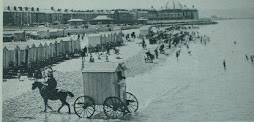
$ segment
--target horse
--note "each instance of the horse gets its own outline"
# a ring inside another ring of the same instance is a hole
[[[45,107],[44,112],[47,112],[47,107],[51,109],[53,112],[52,106],[51,108],[48,104],[48,100],[60,100],[62,103],[63,104],[59,107],[58,112],[59,114],[61,109],[64,105],[67,105],[69,110],[68,114],[69,113],[70,114],[71,112],[69,102],[68,104],[66,100],[67,96],[74,97],[74,94],[72,92],[59,90],[57,88],[55,91],[49,90],[47,89],[47,85],[44,85],[43,83],[36,81],[32,84],[32,90],[36,90],[34,89],[38,88],[41,95],[44,101],[44,103]]]

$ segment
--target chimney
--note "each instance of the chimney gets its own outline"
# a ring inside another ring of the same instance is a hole
[[[37,11],[39,11],[39,8],[37,8]]]
[[[28,11],[28,7],[25,7],[25,11]]]
[[[34,7],[33,8],[32,6],[31,11],[34,11]]]
[[[68,9],[65,9],[65,12],[68,12]]]
[[[20,11],[22,11],[22,7],[18,7]]]
[[[192,7],[194,8],[194,4]]]
[[[8,6],[7,9],[10,10],[10,6]]]
[[[62,9],[58,9],[59,13],[61,10]]]
[[[55,10],[54,7],[51,7],[51,10],[54,11]]]
[[[17,7],[15,5],[14,8],[15,12],[17,9]]]

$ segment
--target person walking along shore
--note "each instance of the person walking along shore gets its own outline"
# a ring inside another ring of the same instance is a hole
[[[245,55],[247,62],[248,60],[248,55],[247,54]]]
[[[224,70],[226,70],[226,61],[224,59],[223,62]]]
[[[178,62],[179,53],[177,50],[176,55],[177,60]]]
[[[157,47],[154,51],[156,56],[156,59],[158,59],[158,51]]]

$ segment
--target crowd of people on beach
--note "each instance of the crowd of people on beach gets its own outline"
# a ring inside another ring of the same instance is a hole
[[[181,51],[181,46],[186,46],[188,53],[191,57],[192,53],[192,50],[191,52],[189,42],[200,40],[200,43],[205,45],[210,41],[209,37],[205,35],[201,36],[198,34],[200,33],[195,30],[192,29],[197,27],[189,26],[182,26],[176,25],[178,26],[166,27],[156,27],[156,29],[161,31],[153,31],[152,29],[150,33],[149,31],[149,37],[147,38],[142,38],[138,36],[137,36],[135,32],[127,33],[125,36],[123,33],[123,37],[127,40],[125,41],[133,41],[137,38],[141,39],[141,45],[144,50],[148,50],[145,53],[145,62],[148,62],[153,63],[154,58],[155,59],[159,59],[159,54],[170,55],[164,51],[166,50],[164,49],[177,49],[176,54],[177,61],[179,59]],[[90,54],[88,61],[91,62],[95,62],[94,56],[98,56],[98,60],[102,60],[102,57],[105,57],[105,61],[108,62],[109,60],[109,56],[112,49],[113,53],[117,55],[119,54],[120,50],[115,47],[110,47],[110,45],[108,45],[104,51],[102,50],[95,50],[94,53],[90,53],[90,52],[86,46],[82,49],[82,62],[85,62],[85,57],[87,57],[89,53],[89,56]],[[146,39],[148,39],[149,44],[154,45],[159,45],[154,49],[147,49],[147,44]],[[78,35],[78,38],[83,38],[83,35]]]
[[[202,35],[196,30],[196,27],[190,26],[184,26],[174,25],[176,26],[164,27],[155,27],[156,31],[151,30],[151,32],[149,32],[149,37],[147,38],[141,38],[137,36],[135,32],[127,33],[125,36],[123,33],[123,37],[127,40],[125,41],[133,41],[137,38],[141,39],[141,43],[142,49],[147,50],[145,53],[145,62],[148,63],[153,63],[154,59],[159,59],[160,55],[169,55],[165,50],[167,49],[172,50],[176,50],[175,53],[176,59],[178,62],[181,53],[181,49],[183,46],[187,48],[187,52],[191,57],[192,53],[192,52],[190,48],[190,43],[193,42],[195,43],[198,42],[203,45],[206,46],[209,41],[210,43],[210,39],[211,38],[206,35]],[[95,50],[95,53],[89,53],[88,48],[85,46],[82,50],[82,62],[84,62],[86,57],[90,56],[89,57],[89,62],[95,62],[94,56],[98,56],[97,57],[98,60],[102,60],[102,56],[103,57],[105,58],[105,62],[109,62],[109,56],[112,49],[114,53],[114,54],[118,55],[120,50],[114,47],[110,47],[110,45],[106,47],[105,51]],[[147,46],[146,39],[148,39],[149,44],[153,45],[157,45],[157,47],[153,49],[147,49]],[[246,60],[250,60],[252,63],[254,59],[254,55],[249,55],[249,57],[246,53]],[[224,70],[226,70],[226,60],[222,60],[224,61],[222,62]],[[78,35],[78,38],[82,38],[83,40],[84,35],[80,34],[82,35]],[[236,45],[236,41],[234,41],[235,46]]]
[[[85,61],[85,57],[88,57],[89,54],[89,62],[91,63],[95,62],[94,54],[95,55],[96,55],[98,60],[102,60],[102,57],[105,57],[105,61],[108,62],[109,62],[109,55],[111,55],[110,51],[111,53],[111,49],[115,55],[119,55],[120,54],[120,50],[115,47],[110,49],[111,48],[107,48],[105,52],[101,51],[96,51],[93,53],[88,51],[88,48],[85,46],[82,50],[81,56],[82,58],[82,63],[86,62]]]
[[[102,57],[105,57],[105,62],[109,62],[109,55],[113,54],[111,53],[112,51],[114,55],[119,55],[120,53],[120,49],[119,49],[115,46],[113,46],[109,44],[107,44],[103,49],[99,48],[98,44],[93,50],[89,50],[87,46],[84,47],[81,52],[82,62],[83,64],[85,61],[85,57],[88,57],[89,54],[89,59],[88,61],[92,63],[96,61],[95,60],[94,56],[98,56],[97,57],[98,60],[102,60]],[[130,34],[125,35],[126,41],[129,41],[130,39]],[[136,36],[134,32],[131,34],[131,38],[136,38]],[[118,59],[120,59],[119,56]],[[123,35],[124,37],[124,34]]]
[[[206,35],[200,36],[199,32],[198,32],[195,30],[192,29],[195,27],[191,26],[172,26],[170,27],[156,27],[156,29],[154,29],[158,31],[152,31],[150,32],[149,43],[153,45],[157,44],[158,46],[153,50],[154,54],[151,53],[149,49],[145,54],[146,54],[145,61],[148,62],[152,63],[154,59],[154,56],[157,60],[159,58],[159,54],[170,55],[164,51],[166,50],[164,49],[175,49],[177,50],[176,52],[175,50],[177,62],[179,58],[181,53],[181,48],[184,46],[186,46],[188,54],[191,56],[192,55],[192,51],[190,49],[190,42],[193,42],[200,41],[200,43],[206,45],[210,40],[211,39],[207,36]],[[144,38],[143,39],[141,43],[143,49],[146,49],[146,44]]]

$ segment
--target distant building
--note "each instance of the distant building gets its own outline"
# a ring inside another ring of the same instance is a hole
[[[182,5],[180,2],[170,1],[166,3],[165,7],[160,10],[156,10],[156,9],[152,7],[149,9],[134,9],[132,10],[135,15],[135,19],[146,18],[144,19],[153,20],[171,20],[188,19],[199,19],[198,10],[193,6],[190,8],[186,7],[186,5]]]
[[[135,16],[131,11],[123,9],[124,10],[115,10],[114,13],[114,19],[117,21],[115,22],[120,24],[123,23],[133,23],[135,19]]]
[[[148,11],[148,19],[151,20],[171,20],[188,19],[199,19],[198,10],[192,6],[192,8],[189,8],[185,6],[187,5],[183,5],[179,2],[171,1],[166,3],[165,8],[161,9],[162,10],[156,11],[156,10],[152,8],[149,10]]]
[[[6,6],[8,7],[4,7],[3,14],[3,25],[6,26],[19,26],[24,25],[26,26],[39,25],[43,24],[44,25],[47,23],[53,23],[58,22],[63,24],[67,24],[69,19],[81,19],[85,21],[83,22],[88,22],[92,20],[96,17],[100,15],[105,15],[109,17],[109,18],[113,18],[114,12],[115,11],[107,10],[88,10],[84,11],[76,10],[72,10],[64,9],[66,10],[59,9],[55,10],[52,6],[51,9],[42,9],[36,8],[36,9],[32,7],[31,8],[25,7],[19,7],[13,6],[15,7]]]
[[[71,25],[79,25],[83,24],[83,20],[81,19],[72,19],[68,20],[68,23]]]
[[[76,26],[82,25],[84,21],[81,19],[72,19],[68,20],[69,25],[74,26],[76,28],[78,27]]]
[[[46,18],[46,13],[40,11],[39,8],[36,8],[36,9],[32,7],[33,8],[24,7],[26,8],[21,7],[17,7],[15,6],[12,8],[9,6],[3,10],[3,24],[6,25],[28,25],[34,23],[41,23],[45,22],[47,17]]]
[[[100,15],[98,16],[91,21],[91,24],[110,24],[114,23],[115,20],[111,18],[107,17],[109,16],[104,15]]]
[[[128,10],[124,9],[108,10],[88,10],[84,11],[78,10],[59,9],[55,9],[52,7],[49,9],[42,9],[31,7],[15,7],[17,6],[12,7],[8,6],[3,8],[3,25],[6,26],[20,26],[20,27],[24,26],[41,25],[49,23],[53,24],[56,23],[67,24],[69,19],[81,19],[86,23],[93,21],[98,16],[106,16],[115,20],[114,23],[122,24],[123,23],[127,24],[132,23],[138,23],[138,20],[142,19],[153,20],[168,20],[191,19],[199,19],[198,10],[193,6],[189,8],[176,1],[171,1],[166,3],[165,7],[160,10],[156,10],[156,9],[152,7],[149,9],[138,9]]]
[[[142,18],[148,19],[149,17],[148,9],[133,9],[132,11],[134,15],[134,17],[136,20]]]

